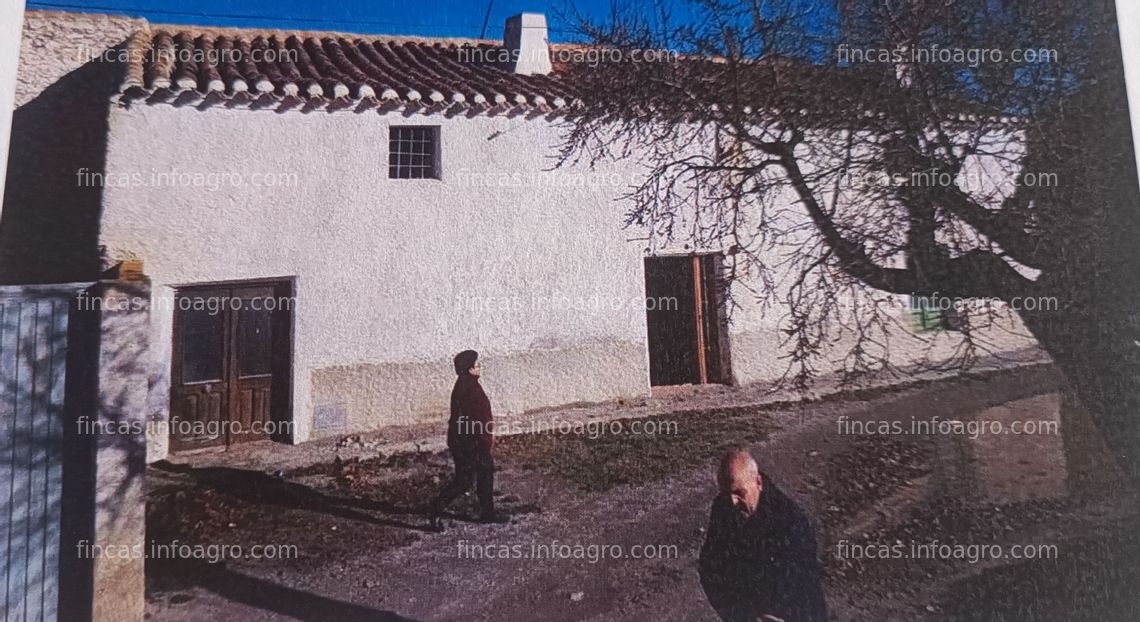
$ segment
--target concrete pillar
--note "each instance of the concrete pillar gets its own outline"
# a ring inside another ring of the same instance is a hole
[[[100,283],[98,294],[103,299],[99,361],[98,417],[104,422],[113,423],[122,431],[124,422],[130,425],[130,433],[101,434],[97,443],[96,464],[96,542],[145,548],[145,513],[146,503],[144,483],[146,442],[145,426],[148,391],[147,344],[150,291],[148,282],[118,282]],[[144,556],[134,555],[127,559],[102,556],[95,561],[93,621],[142,621],[145,613],[145,593]]]
[[[64,497],[62,557],[70,556],[70,567],[61,568],[61,620],[89,619],[98,622],[142,622],[145,611],[145,500],[146,408],[148,392],[149,281],[100,281],[77,298],[69,333],[68,404],[72,424],[65,428]]]

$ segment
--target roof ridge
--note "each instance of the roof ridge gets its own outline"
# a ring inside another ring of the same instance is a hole
[[[226,26],[203,26],[183,24],[150,23],[149,27],[154,32],[165,31],[171,34],[182,33],[198,36],[227,36],[239,38],[253,39],[259,36],[266,37],[275,35],[283,37],[294,36],[301,38],[343,38],[351,40],[360,39],[372,41],[412,42],[417,43],[432,43],[481,45],[485,44],[501,46],[500,40],[463,37],[431,37],[408,35],[352,32],[348,31],[275,28],[257,28]]]

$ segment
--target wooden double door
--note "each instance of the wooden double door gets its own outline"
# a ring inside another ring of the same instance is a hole
[[[292,284],[288,282],[259,282],[179,288],[175,297],[172,356],[170,437],[172,450],[178,451],[221,446],[273,437],[288,437],[291,364]]]

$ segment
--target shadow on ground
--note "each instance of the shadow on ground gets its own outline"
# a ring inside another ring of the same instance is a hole
[[[1034,559],[989,569],[953,584],[948,591],[943,608],[957,621],[1018,622],[1026,620],[1067,622],[1088,621],[1120,621],[1135,620],[1140,607],[1140,524],[1140,515],[1133,515],[1124,520],[1107,526],[1092,536],[1063,540],[1055,560]]]
[[[365,549],[379,552],[414,542],[427,527],[427,521],[415,516],[431,474],[419,473],[393,479],[360,495],[333,479],[325,486],[304,484],[264,472],[225,467],[195,468],[163,461],[150,466],[148,474],[147,547],[152,551],[173,543],[194,547],[241,547],[244,553],[255,547],[292,547],[289,555],[276,559],[228,559],[223,563],[208,563],[182,555],[148,555],[146,560],[147,594],[154,601],[169,593],[201,585],[216,591],[229,589],[226,582],[214,579],[220,573],[234,575],[234,581],[264,581],[263,592],[275,584],[236,571],[262,576],[274,573],[281,578],[329,567]]]
[[[248,504],[277,506],[282,508],[324,513],[346,519],[421,531],[425,530],[424,526],[376,516],[359,510],[369,510],[392,514],[421,514],[423,509],[418,505],[359,497],[336,496],[317,491],[310,487],[259,471],[222,467],[193,468],[189,466],[161,461],[152,466],[158,470],[187,475],[197,484]]]
[[[194,573],[196,585],[221,596],[229,601],[264,610],[307,622],[322,622],[326,620],[336,620],[340,622],[416,622],[411,619],[387,610],[380,610],[332,599],[228,570],[223,566],[203,564],[210,567],[196,569]],[[192,598],[175,594],[170,601],[191,607]]]

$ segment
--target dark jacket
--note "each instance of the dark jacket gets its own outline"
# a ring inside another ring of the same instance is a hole
[[[763,486],[757,511],[740,525],[729,498],[723,494],[714,501],[706,539],[701,551],[699,566],[700,579],[709,602],[725,622],[753,622],[764,615],[771,615],[789,622],[824,622],[827,616],[822,587],[822,573],[817,554],[814,530],[807,516],[767,476],[762,476]]]
[[[469,455],[490,453],[494,443],[493,428],[493,418],[489,400],[476,377],[465,373],[458,378],[451,393],[447,443],[453,455],[460,454]]]

